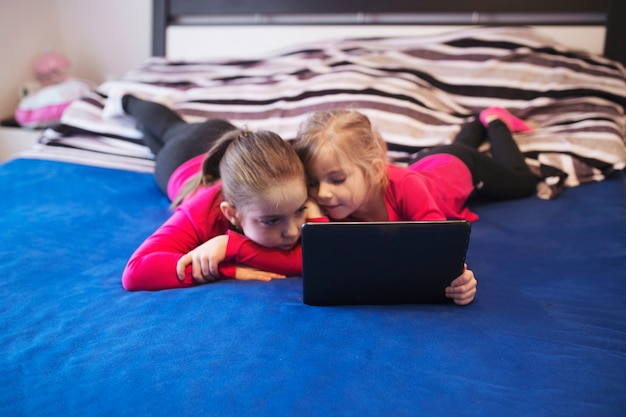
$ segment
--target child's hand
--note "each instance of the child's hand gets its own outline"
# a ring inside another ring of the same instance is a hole
[[[219,275],[218,265],[225,259],[228,235],[220,235],[209,240],[188,253],[178,260],[176,269],[178,280],[183,281],[185,277],[185,269],[190,263],[192,266],[192,275],[195,281],[199,283],[204,283],[216,280]]]
[[[453,299],[457,305],[467,305],[473,301],[476,293],[477,281],[472,271],[468,269],[466,264],[463,274],[453,280],[450,286],[445,289],[446,297]]]
[[[274,278],[281,279],[287,278],[286,276],[266,271],[263,271],[258,269],[243,265],[237,265],[235,275],[236,273],[235,279],[240,280],[252,280],[269,281]]]

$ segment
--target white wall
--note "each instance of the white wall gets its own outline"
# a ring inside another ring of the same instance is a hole
[[[116,77],[126,70],[137,66],[151,54],[151,28],[152,0],[0,0],[0,118],[5,118],[12,115],[19,101],[18,91],[23,84],[33,79],[32,64],[37,55],[51,48],[65,54],[72,63],[72,75],[99,83],[110,77]]]
[[[125,71],[138,66],[151,54],[152,0],[55,0],[58,10],[58,21],[65,52],[72,60],[76,74],[96,82],[101,82],[109,78],[119,76]]]
[[[0,118],[8,117],[15,111],[19,98],[18,93],[21,85],[32,78],[32,66],[35,55],[44,51],[49,48],[61,48],[61,37],[57,20],[55,3],[47,0],[0,0]]]

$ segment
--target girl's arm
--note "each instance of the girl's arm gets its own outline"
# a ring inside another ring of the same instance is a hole
[[[258,245],[249,239],[235,232],[230,231],[227,233],[228,239],[224,259],[238,264],[242,264],[266,271],[271,271],[286,276],[302,276],[302,247],[300,243],[292,249],[287,251],[273,248],[269,248]],[[308,218],[307,222],[329,222],[329,218],[322,216],[314,218]]]
[[[140,245],[132,255],[125,268],[122,278],[123,287],[127,290],[157,290],[173,288],[189,287],[197,284],[192,275],[191,267],[186,269],[182,280],[178,279],[176,268],[179,259],[212,237],[225,233],[228,228],[228,221],[219,214],[219,203],[221,196],[217,187],[210,187],[198,191],[189,201],[178,207],[170,217],[150,236]],[[234,265],[223,264],[219,268],[231,268],[234,272]],[[227,276],[234,274],[225,269],[223,273]]]
[[[253,267],[265,271],[270,271],[285,276],[300,276],[302,273],[302,249],[299,243],[292,250],[283,250],[261,246],[244,236],[230,230],[227,234],[227,242],[224,260]]]
[[[129,260],[122,275],[122,285],[127,291],[142,290],[155,290],[190,287],[197,284],[193,278],[191,268],[186,271],[182,280],[179,280],[176,271],[176,266],[180,258],[198,246],[202,242],[191,222],[182,211],[176,211],[170,218],[138,247]],[[225,275],[230,275],[227,265],[223,265]],[[234,266],[229,267],[234,270]]]
[[[288,251],[260,246],[246,237],[229,229],[225,235],[217,236],[211,239],[178,261],[177,269],[179,279],[183,279],[185,269],[192,265],[194,277],[212,277],[225,276],[238,279],[254,276],[247,270],[244,276],[238,265],[235,269],[222,269],[223,262],[250,267],[259,272],[258,279],[262,279],[271,276],[277,278],[302,275],[302,249],[300,244]],[[319,217],[306,220],[310,222],[325,222],[329,221],[327,217]],[[217,269],[219,265],[219,273]]]
[[[238,265],[231,261],[234,257],[229,255],[229,260],[225,261],[230,232],[226,234],[214,237],[186,254],[179,259],[176,266],[176,271],[179,281],[184,281],[190,270],[192,276],[195,281],[202,284],[216,280],[221,277],[226,277],[244,280],[257,280],[268,281],[274,278],[286,278],[283,275],[258,269],[247,265]],[[230,233],[237,235],[234,231]]]

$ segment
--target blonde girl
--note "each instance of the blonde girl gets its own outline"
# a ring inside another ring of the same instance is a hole
[[[528,126],[503,109],[491,108],[483,112],[478,120],[464,127],[453,144],[420,153],[409,170],[387,163],[387,150],[384,140],[364,114],[355,111],[337,110],[313,113],[302,125],[294,145],[307,170],[309,193],[325,213],[333,220],[356,221],[384,221],[465,219],[472,222],[479,218],[466,207],[467,200],[475,190],[491,198],[516,198],[532,194],[536,180],[525,165],[523,157],[511,137],[511,130],[527,130]],[[474,299],[477,283],[472,271],[467,270],[446,289],[446,294],[458,304],[468,304]],[[476,149],[485,138],[491,141],[494,158],[489,158]]]
[[[466,207],[467,199],[474,193],[490,199],[505,199],[526,197],[533,194],[537,180],[526,166],[524,158],[511,136],[511,129],[524,130],[528,128],[523,122],[501,108],[491,108],[482,112],[479,119],[464,126],[453,144],[429,149],[419,153],[408,170],[387,163],[385,142],[366,116],[356,111],[341,110],[313,113],[303,124],[294,145],[307,170],[310,192],[322,209],[334,220],[374,221],[466,219],[473,222],[479,218]],[[488,157],[476,149],[486,139],[490,141],[493,157]]]

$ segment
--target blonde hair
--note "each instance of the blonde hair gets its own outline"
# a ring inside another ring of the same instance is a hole
[[[294,146],[298,155],[308,171],[322,153],[332,151],[342,158],[346,159],[361,169],[370,186],[376,191],[384,194],[388,183],[388,179],[385,167],[387,163],[387,147],[380,134],[374,130],[369,118],[358,111],[344,110],[331,110],[311,114],[301,125]]]
[[[175,208],[189,195],[202,186],[212,185],[216,180],[221,180],[224,200],[238,208],[247,206],[264,196],[270,187],[279,183],[295,179],[305,180],[304,166],[291,145],[275,133],[267,131],[252,132],[238,129],[227,132],[218,139],[207,153],[204,159],[201,172],[187,181],[172,204]]]

